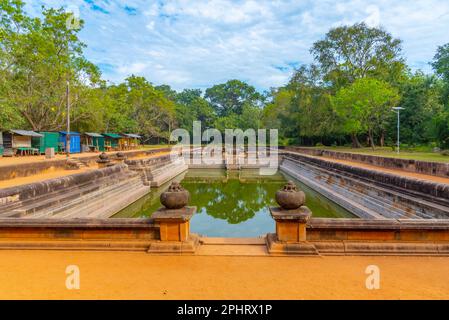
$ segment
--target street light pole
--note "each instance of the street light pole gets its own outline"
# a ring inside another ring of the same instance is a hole
[[[401,110],[405,109],[401,107],[394,107],[393,109],[397,114],[397,154],[401,153],[400,152],[400,110]]]
[[[70,92],[70,83],[71,82],[67,81],[66,94],[67,114],[67,125],[66,144],[66,153],[68,159],[70,156],[70,100],[69,96]]]

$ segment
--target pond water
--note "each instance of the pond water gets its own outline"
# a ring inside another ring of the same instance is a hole
[[[191,169],[172,180],[181,181],[182,186],[190,192],[191,196],[190,205],[197,207],[197,212],[191,220],[191,232],[210,237],[257,237],[275,231],[275,224],[270,215],[268,207],[277,205],[274,199],[275,192],[281,188],[288,180],[292,180],[306,193],[306,205],[313,211],[313,217],[346,218],[355,218],[351,213],[309,188],[297,180],[281,172],[271,176],[258,176],[258,170],[229,171],[212,169]],[[137,217],[150,217],[161,205],[159,199],[160,194],[169,187],[170,182],[158,188],[153,190],[147,195],[115,215],[113,218]]]

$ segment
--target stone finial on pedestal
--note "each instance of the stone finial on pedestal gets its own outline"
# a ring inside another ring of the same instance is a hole
[[[275,197],[277,203],[285,210],[292,210],[300,208],[305,202],[306,198],[304,192],[300,191],[294,183],[293,181],[289,181],[282,189],[276,192]]]
[[[172,182],[167,191],[163,192],[160,197],[160,201],[162,205],[163,205],[168,209],[180,209],[184,207],[188,204],[190,197],[189,192],[182,187],[179,182]]]
[[[196,211],[196,207],[189,207],[187,206],[190,196],[189,192],[183,188],[178,182],[173,182],[170,186],[167,191],[163,192],[160,197],[160,201],[164,206],[155,212],[152,216],[156,223],[158,223],[160,227],[160,241],[185,241],[189,239],[190,231],[190,219]]]
[[[306,198],[304,192],[300,191],[292,181],[289,181],[283,188],[276,193],[275,198],[280,207],[270,207],[270,213],[276,223],[276,234],[269,234],[267,238],[269,250],[272,253],[310,255],[318,254],[313,245],[307,244],[306,229],[306,225],[312,214],[309,208],[304,206]]]
[[[109,165],[111,161],[106,153],[105,154],[104,152],[99,155],[99,159],[96,160],[97,163],[99,168],[103,168],[108,166]]]
[[[122,152],[117,152],[115,156],[115,161],[119,163],[124,163],[127,158],[125,154]]]

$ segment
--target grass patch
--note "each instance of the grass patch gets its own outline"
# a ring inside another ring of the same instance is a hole
[[[441,153],[424,151],[419,151],[411,149],[407,149],[397,154],[395,150],[394,152],[391,147],[377,148],[374,151],[370,148],[364,148],[356,149],[348,147],[312,147],[315,149],[330,150],[334,151],[345,152],[378,156],[407,159],[426,161],[433,162],[438,162],[449,163],[449,155],[442,155]]]

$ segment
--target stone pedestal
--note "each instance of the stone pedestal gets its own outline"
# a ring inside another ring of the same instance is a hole
[[[305,205],[297,209],[288,210],[278,207],[270,207],[270,211],[271,215],[276,222],[276,231],[278,241],[291,242],[297,242],[306,241],[306,226],[307,222],[313,213]]]
[[[99,159],[96,160],[97,164],[98,164],[98,168],[101,169],[110,166],[111,162],[111,161],[106,153],[102,153],[99,155]]]
[[[160,241],[176,241],[180,242],[188,240],[190,235],[190,220],[193,215],[196,211],[196,207],[186,207],[179,209],[173,209],[161,208],[151,216],[160,227]]]
[[[120,164],[125,163],[125,161],[127,158],[125,154],[121,152],[119,152],[115,155],[114,162]]]
[[[287,255],[301,255],[305,256],[314,255],[318,255],[318,251],[316,250],[315,246],[307,242],[306,228],[307,222],[313,213],[306,206],[302,206],[297,209],[287,210],[280,207],[270,207],[271,216],[272,216],[276,223],[276,234],[267,234],[267,247],[270,254]]]

